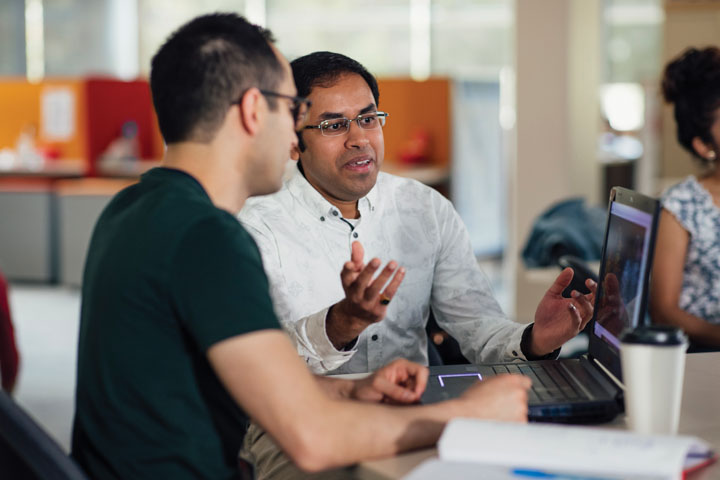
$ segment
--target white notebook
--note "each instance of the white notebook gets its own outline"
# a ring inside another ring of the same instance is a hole
[[[640,479],[681,479],[683,472],[689,472],[713,462],[716,457],[711,448],[697,437],[641,435],[622,430],[546,424],[525,424],[484,421],[472,419],[455,419],[448,424],[438,443],[439,460],[432,460],[418,467],[407,479],[414,480],[430,478],[438,472],[451,470],[456,472],[453,478],[477,478],[481,471],[484,478],[514,478],[603,479],[629,478]]]

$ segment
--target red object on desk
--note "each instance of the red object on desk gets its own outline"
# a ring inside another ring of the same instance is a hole
[[[11,319],[8,297],[8,283],[0,271],[0,376],[2,380],[2,389],[8,392],[12,391],[17,377],[19,364],[19,355],[16,347],[14,331]]]

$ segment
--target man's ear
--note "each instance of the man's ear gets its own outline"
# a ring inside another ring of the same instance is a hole
[[[713,148],[705,143],[697,136],[692,139],[692,146],[696,153],[701,157],[708,160],[708,157],[713,150]],[[716,154],[719,152],[715,152]]]
[[[259,131],[261,120],[263,115],[262,104],[262,95],[258,89],[254,87],[247,90],[243,96],[239,104],[240,118],[243,128],[247,131],[249,135],[254,135]]]

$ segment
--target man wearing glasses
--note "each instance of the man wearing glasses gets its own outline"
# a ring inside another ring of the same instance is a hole
[[[428,363],[425,327],[431,307],[440,326],[458,340],[465,356],[474,362],[503,361],[554,357],[561,345],[581,330],[592,315],[591,295],[565,299],[560,294],[573,278],[571,269],[562,272],[539,304],[533,325],[525,326],[506,319],[476,263],[467,232],[451,203],[432,189],[412,180],[380,172],[384,157],[383,127],[392,116],[378,110],[379,94],[376,80],[360,63],[337,53],[316,52],[291,62],[298,93],[312,102],[293,155],[299,165],[279,193],[249,201],[239,218],[258,243],[269,279],[276,312],[294,340],[299,352],[316,373],[350,373],[374,371],[394,358],[405,357],[422,364]],[[390,260],[382,269],[380,258]],[[340,283],[335,276],[342,269]]]

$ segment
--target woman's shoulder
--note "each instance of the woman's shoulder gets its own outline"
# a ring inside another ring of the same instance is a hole
[[[679,182],[674,184],[666,189],[662,194],[661,199],[664,200],[667,198],[686,198],[690,199],[695,197],[698,192],[702,188],[697,179],[694,175],[690,175]]]
[[[696,208],[700,207],[706,203],[706,199],[707,193],[694,175],[690,175],[682,181],[671,186],[664,191],[661,197],[661,202],[664,207],[671,210],[681,207],[684,209],[689,208]]]

